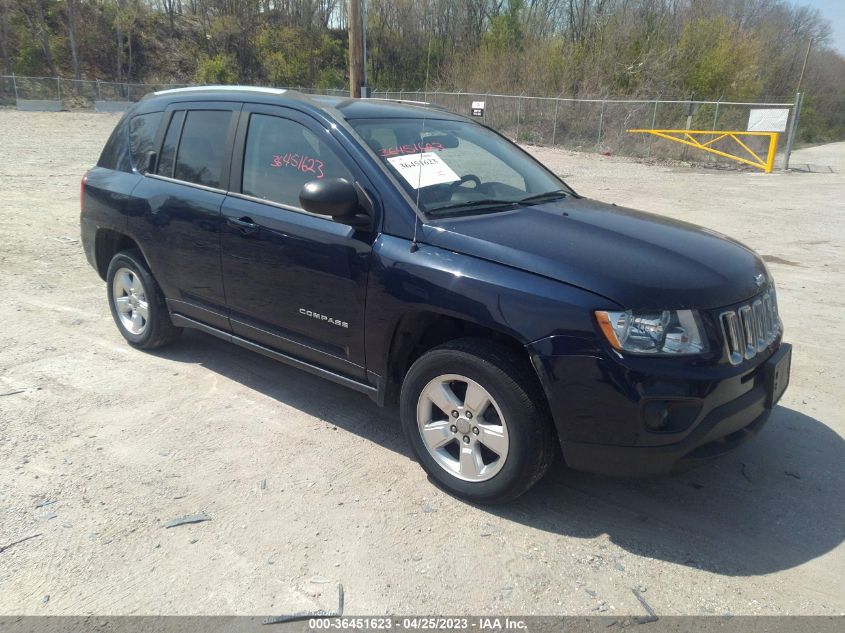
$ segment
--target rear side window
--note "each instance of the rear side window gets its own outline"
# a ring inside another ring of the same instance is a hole
[[[127,172],[131,172],[127,126],[128,122],[125,116],[115,128],[104,147],[97,165],[103,168]]]
[[[308,181],[326,178],[345,178],[352,182],[354,178],[330,145],[300,123],[280,117],[260,114],[251,114],[245,149],[242,193],[297,208],[302,208],[298,197],[302,188]]]
[[[164,138],[158,163],[157,173],[169,177],[173,177],[175,161],[176,150],[185,115],[185,111],[177,111],[173,115],[168,126],[166,134]]]
[[[146,165],[146,156],[148,152],[156,150],[155,144],[156,134],[164,112],[154,112],[133,117],[130,121],[129,126],[129,142],[133,169],[139,170]]]
[[[229,110],[195,110],[187,113],[178,148],[174,176],[177,179],[215,188],[220,188],[223,165],[225,161],[226,142],[232,114]]]

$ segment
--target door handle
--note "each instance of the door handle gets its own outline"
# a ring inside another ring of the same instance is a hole
[[[243,217],[238,219],[230,217],[226,219],[228,225],[238,228],[246,235],[254,233],[259,230],[260,226],[252,221],[252,219],[248,217]]]

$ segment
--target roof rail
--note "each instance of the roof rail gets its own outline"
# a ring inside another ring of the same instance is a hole
[[[401,103],[422,106],[429,107],[441,110],[448,111],[448,108],[434,103],[422,101],[402,99],[395,99],[380,97],[366,97],[365,100],[377,100],[396,103]]]
[[[434,105],[429,102],[413,100],[401,99],[396,99],[381,97],[365,97],[365,99],[404,103],[427,106]]]
[[[230,91],[234,90],[241,91],[280,95],[289,91],[284,89],[265,87],[234,85],[206,85],[204,86],[192,86],[180,88],[168,89],[154,92],[155,95],[163,95],[194,91]]]

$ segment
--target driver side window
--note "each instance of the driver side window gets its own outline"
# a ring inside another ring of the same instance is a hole
[[[253,113],[250,118],[245,147],[242,180],[242,193],[295,208],[301,209],[299,195],[302,188],[308,181],[328,178],[345,178],[352,182],[354,178],[331,147],[305,126],[292,120],[270,115]]]

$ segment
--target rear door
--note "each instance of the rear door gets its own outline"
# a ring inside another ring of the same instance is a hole
[[[223,278],[233,333],[296,357],[354,378],[364,377],[364,301],[375,229],[360,230],[302,210],[298,193],[307,181],[339,176],[368,187],[365,176],[328,129],[310,117],[294,110],[276,106],[244,105],[233,156],[231,191],[222,208],[226,223],[222,235]]]
[[[166,111],[166,121],[160,132],[160,148],[155,173],[149,174],[137,188],[134,194],[146,201],[140,216],[133,219],[132,228],[138,242],[145,245],[145,255],[172,311],[220,328],[228,330],[220,257],[220,240],[223,222],[221,210],[229,177],[232,144],[237,126],[237,114],[242,104],[222,102],[173,103]]]

